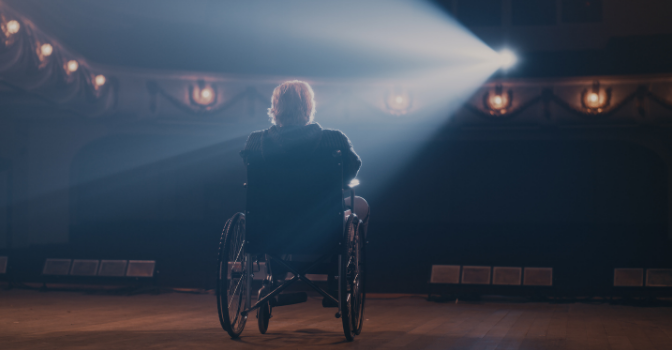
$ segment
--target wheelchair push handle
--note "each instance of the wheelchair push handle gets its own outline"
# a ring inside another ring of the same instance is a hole
[[[353,179],[349,184],[345,186],[344,190],[349,190],[350,192],[350,206],[351,214],[355,212],[354,208],[355,204],[355,191],[354,187],[355,187],[360,184],[358,179]]]

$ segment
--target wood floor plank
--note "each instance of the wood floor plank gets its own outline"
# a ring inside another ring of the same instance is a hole
[[[72,348],[91,349],[293,349],[469,349],[520,350],[537,349],[550,350],[631,349],[635,350],[672,349],[672,313],[669,308],[578,304],[518,303],[487,302],[458,304],[429,302],[420,298],[370,299],[366,306],[364,332],[352,342],[347,342],[343,336],[341,320],[334,317],[335,309],[321,308],[321,298],[311,297],[308,302],[274,309],[268,333],[264,335],[258,333],[255,314],[250,315],[246,328],[239,340],[233,340],[222,330],[217,317],[214,296],[179,294],[121,296],[55,292],[42,293],[24,290],[0,291],[0,349],[8,350]]]

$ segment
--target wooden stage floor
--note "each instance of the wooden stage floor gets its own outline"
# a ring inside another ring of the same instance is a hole
[[[72,292],[42,292],[23,290],[0,291],[0,349],[250,349],[254,348],[289,349],[319,348],[356,349],[664,349],[672,349],[672,308],[619,306],[598,304],[500,303],[494,302],[453,304],[428,302],[421,298],[373,299],[368,302],[363,333],[352,343],[345,342],[339,319],[334,318],[334,310],[320,307],[320,299],[312,298],[306,303],[275,309],[267,335],[260,335],[253,315],[240,340],[231,340],[218,324],[214,296],[176,293],[157,295],[114,296],[110,295],[90,295]]]

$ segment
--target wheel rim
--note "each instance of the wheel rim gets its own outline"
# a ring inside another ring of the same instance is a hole
[[[244,217],[240,216],[231,221],[226,232],[225,243],[222,249],[220,261],[220,271],[219,275],[220,283],[220,288],[219,299],[221,316],[225,319],[223,323],[224,328],[229,332],[231,336],[238,336],[242,331],[246,321],[246,317],[240,314],[246,304],[247,291],[246,274],[245,233],[245,222]]]
[[[361,329],[362,323],[363,308],[364,302],[363,298],[364,284],[363,280],[364,276],[364,270],[363,247],[358,224],[354,228],[351,249],[351,266],[348,268],[351,269],[351,302],[352,324],[352,329],[357,335]]]
[[[354,215],[349,218],[346,227],[344,259],[342,266],[344,274],[341,289],[343,298],[342,303],[341,310],[344,332],[347,340],[352,341],[355,335],[359,333],[356,329],[359,325],[361,314],[361,299],[360,297],[362,284],[360,283],[361,271],[361,259],[358,241],[358,221]]]

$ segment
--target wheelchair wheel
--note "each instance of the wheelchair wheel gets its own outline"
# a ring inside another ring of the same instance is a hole
[[[365,298],[364,282],[364,240],[363,233],[359,230],[360,222],[356,215],[351,215],[346,224],[346,234],[344,238],[344,246],[343,255],[341,259],[341,278],[339,278],[340,291],[342,299],[341,304],[341,315],[345,337],[348,341],[352,341],[361,331],[363,323],[363,314]]]
[[[225,224],[219,244],[219,269],[216,291],[218,312],[221,326],[232,338],[237,338],[243,330],[248,316],[240,315],[249,302],[247,267],[249,257],[245,253],[245,216],[241,213],[237,213]]]
[[[365,284],[366,278],[366,242],[364,230],[361,230],[359,224],[356,233],[357,233],[355,241],[357,242],[356,261],[356,271],[357,277],[353,279],[354,292],[353,295],[355,296],[353,305],[353,309],[356,310],[353,319],[353,331],[356,335],[360,334],[363,326],[364,316],[364,311],[366,292]]]
[[[265,334],[268,328],[271,314],[271,307],[269,303],[265,303],[267,304],[261,306],[258,310],[257,314],[258,322],[258,327],[261,334]]]

